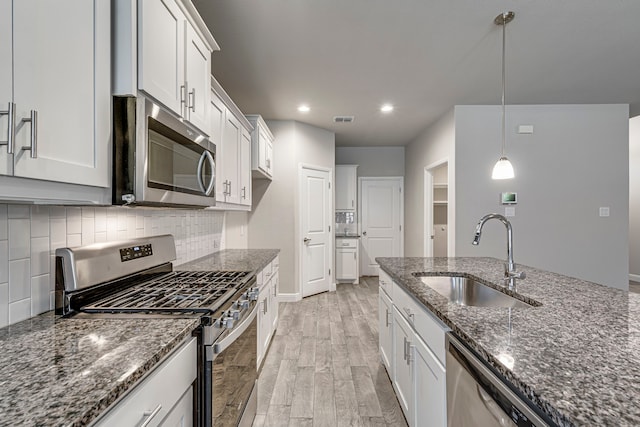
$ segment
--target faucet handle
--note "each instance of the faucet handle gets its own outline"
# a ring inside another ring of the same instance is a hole
[[[526,273],[523,271],[518,272],[514,271],[512,271],[507,273],[509,278],[521,279],[525,279],[526,277]]]

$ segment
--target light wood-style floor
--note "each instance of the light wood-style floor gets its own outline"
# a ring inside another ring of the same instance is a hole
[[[640,283],[632,281],[630,281],[629,284],[629,291],[631,292],[640,293]]]
[[[359,285],[339,284],[336,292],[322,294],[306,298],[296,303],[281,303],[279,324],[258,380],[258,408],[253,427],[334,426],[391,426],[406,427],[407,425],[378,352],[378,277],[362,278]]]

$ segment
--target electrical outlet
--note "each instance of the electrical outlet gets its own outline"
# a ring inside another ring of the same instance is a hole
[[[610,208],[608,207],[600,207],[599,210],[599,216],[602,217],[609,217],[610,215]]]

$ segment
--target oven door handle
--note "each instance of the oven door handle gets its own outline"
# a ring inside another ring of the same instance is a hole
[[[213,354],[215,355],[219,354],[229,347],[238,337],[248,329],[253,321],[256,317],[258,309],[257,310],[258,304],[255,304],[250,314],[237,326],[223,339],[214,343],[213,346]]]

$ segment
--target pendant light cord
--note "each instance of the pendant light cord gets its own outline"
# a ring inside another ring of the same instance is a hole
[[[502,50],[502,138],[501,157],[505,157],[506,124],[505,120],[506,112],[505,102],[506,80],[505,54],[507,17],[507,13],[503,13]]]

